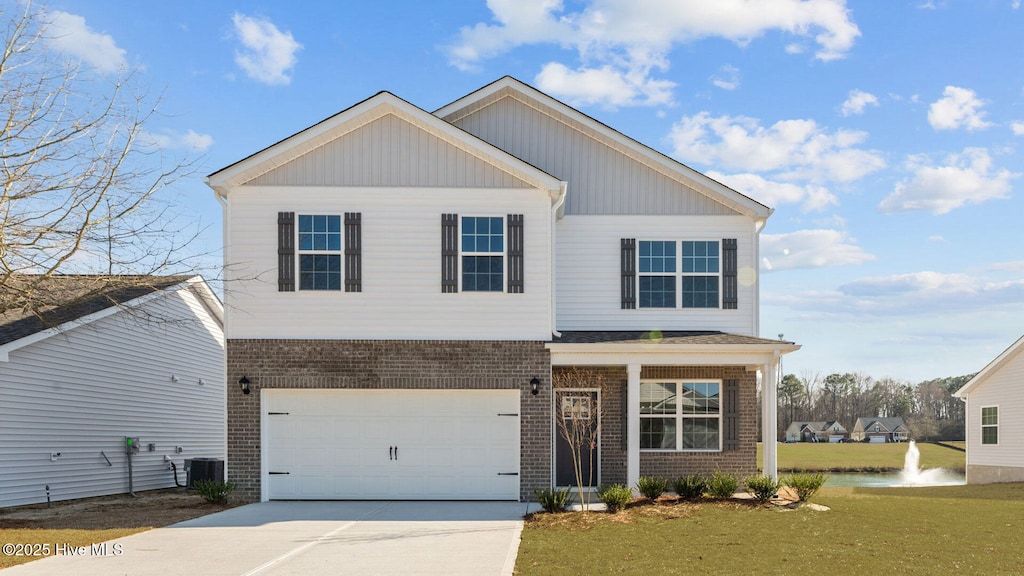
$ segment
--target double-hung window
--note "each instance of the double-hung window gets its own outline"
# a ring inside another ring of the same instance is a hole
[[[981,408],[981,444],[986,445],[998,445],[998,407],[994,406]]]
[[[504,281],[505,269],[505,226],[503,217],[461,216],[461,277],[462,291],[504,292],[505,287]]]
[[[643,240],[638,242],[638,302],[640,308],[720,308],[721,258],[719,241],[677,241]]]
[[[340,215],[300,215],[298,222],[299,290],[341,290],[342,280],[342,231]]]
[[[640,386],[640,449],[645,450],[705,451],[722,451],[722,411],[721,402],[722,382],[717,380],[703,381],[681,380],[677,381],[641,381]]]

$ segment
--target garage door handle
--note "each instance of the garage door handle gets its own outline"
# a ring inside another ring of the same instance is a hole
[[[394,448],[393,446],[389,446],[389,461],[393,460],[394,458]]]
[[[498,413],[497,416],[508,416],[517,417],[520,415],[517,413]]]
[[[394,449],[394,458],[396,462],[398,459],[398,446],[395,446]]]
[[[289,472],[279,472],[271,471],[270,470],[269,475],[288,475],[291,473]]]
[[[497,473],[497,475],[502,476],[517,476],[520,474],[516,472],[507,472],[505,473]]]

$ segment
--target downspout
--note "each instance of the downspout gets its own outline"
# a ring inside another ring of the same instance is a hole
[[[556,329],[556,268],[555,264],[556,256],[556,224],[558,219],[558,212],[563,206],[566,200],[568,183],[562,180],[558,196],[552,206],[551,229],[550,239],[551,243],[550,270],[550,304],[551,332],[553,337],[557,338],[561,337],[561,333]]]
[[[222,224],[223,263],[229,262],[229,206],[226,195],[212,186],[217,201],[221,204],[223,211]],[[229,325],[230,319],[229,307],[225,305],[223,311],[222,318],[223,334],[226,347],[228,338],[231,333]],[[227,431],[227,423],[225,421],[223,444],[225,456],[228,450]],[[224,471],[225,479],[230,478],[229,461],[225,459]],[[222,298],[227,303],[227,280],[225,277]],[[228,383],[227,372],[227,364],[222,364],[224,382]],[[224,406],[227,407],[227,386],[225,386]],[[222,268],[222,274],[226,274],[226,264]],[[177,485],[177,474],[175,469],[175,481]],[[208,177],[206,181],[210,186]]]
[[[754,240],[753,244],[754,254],[753,265],[754,283],[754,296],[753,300],[754,310],[754,318],[753,335],[760,335],[760,289],[761,285],[760,278],[760,266],[761,262],[760,253],[760,235],[767,223],[767,218],[761,218],[754,221]]]

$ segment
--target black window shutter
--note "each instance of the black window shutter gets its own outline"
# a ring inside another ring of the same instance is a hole
[[[459,284],[458,273],[458,214],[442,214],[441,224],[442,238],[441,249],[442,253],[441,270],[441,293],[457,293]]]
[[[621,309],[636,309],[636,239],[621,239]]]
[[[739,381],[734,379],[730,379],[723,382],[724,389],[722,398],[723,406],[723,450],[728,451],[739,450]]]
[[[722,239],[722,246],[723,276],[722,303],[723,309],[738,309],[737,248],[737,239]]]
[[[509,293],[524,293],[524,249],[523,226],[524,216],[520,214],[508,214],[507,219],[508,265],[508,276],[507,285]]]
[[[345,236],[344,240],[345,256],[345,292],[362,292],[361,277],[361,213],[344,213],[344,230]]]
[[[287,292],[295,290],[295,212],[278,212],[278,291]]]

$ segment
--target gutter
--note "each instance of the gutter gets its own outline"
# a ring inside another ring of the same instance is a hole
[[[556,198],[552,206],[551,229],[550,239],[551,241],[551,253],[549,265],[550,290],[550,303],[551,333],[554,338],[558,338],[563,335],[556,328],[556,275],[555,271],[556,249],[556,224],[559,219],[558,213],[563,207],[567,197],[567,192],[568,182],[562,181]]]

